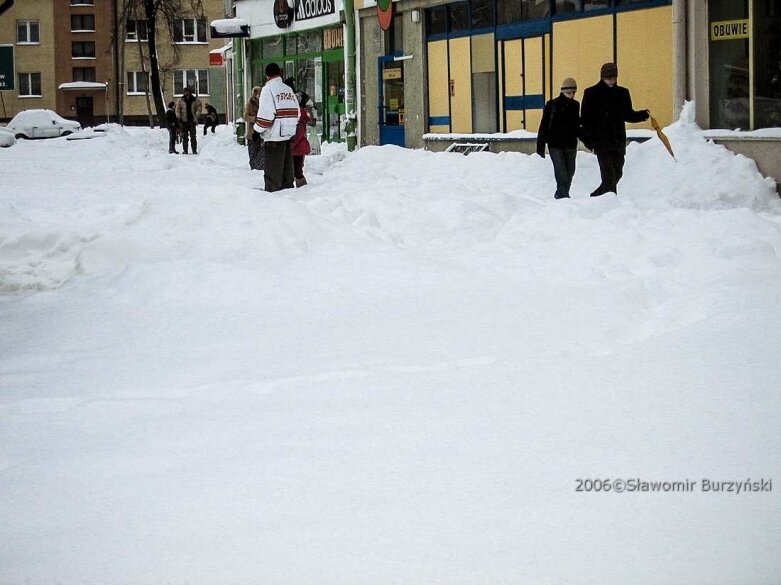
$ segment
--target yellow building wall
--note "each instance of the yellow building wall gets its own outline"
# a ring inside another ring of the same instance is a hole
[[[529,96],[534,95],[545,95],[543,62],[544,46],[544,41],[543,37],[525,39],[524,44],[524,65],[525,87],[525,95]],[[537,131],[542,115],[542,109],[526,109],[525,114],[525,130]]]
[[[17,112],[29,109],[43,108],[57,110],[57,81],[55,77],[55,59],[54,26],[52,0],[26,0],[14,4],[13,8],[0,17],[0,44],[13,45],[15,65],[14,78],[14,91],[3,91],[3,102],[4,108],[0,106],[0,117],[12,118]],[[35,45],[17,45],[16,20],[38,20],[40,43]],[[19,97],[18,73],[41,73],[41,97]]]
[[[673,74],[672,51],[673,41],[672,18],[672,7],[666,6],[652,9],[631,11],[618,14],[617,25],[618,44],[617,55],[617,63],[619,70],[619,84],[630,89],[634,110],[649,109],[660,124],[667,125],[673,121],[673,95],[672,80]],[[650,128],[650,122],[631,126]]]
[[[441,40],[427,43],[429,117],[441,117],[450,115],[449,102],[448,51],[448,40]],[[433,133],[446,133],[450,131],[450,126],[430,126],[429,131]]]
[[[451,126],[454,133],[472,133],[472,97],[470,64],[471,60],[471,41],[469,37],[463,37],[449,40],[450,81],[453,85],[453,91],[450,97]]]
[[[613,61],[613,15],[607,15],[553,23],[552,45],[554,97],[558,95],[561,82],[568,77],[574,78],[578,85],[578,93],[576,99],[581,100],[584,89],[598,82],[601,65]],[[643,18],[647,10],[634,11]],[[645,58],[650,61],[653,53],[649,52]],[[644,42],[641,37],[634,42]]]
[[[504,81],[504,93],[501,97],[502,104],[506,96],[519,96],[523,94],[522,73],[522,40],[503,41]],[[506,132],[523,128],[523,112],[510,110],[506,112],[506,126],[504,130]]]

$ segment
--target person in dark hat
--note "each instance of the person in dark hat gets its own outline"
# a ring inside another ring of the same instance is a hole
[[[605,63],[600,70],[600,80],[597,84],[586,89],[584,93],[581,112],[582,133],[581,138],[586,147],[593,151],[597,156],[602,182],[590,196],[599,196],[609,192],[617,193],[617,184],[622,177],[626,148],[626,134],[625,123],[639,123],[647,120],[650,115],[648,110],[634,111],[629,90],[617,84],[618,69],[615,63]]]
[[[537,154],[544,158],[546,143],[552,161],[557,187],[555,194],[555,199],[570,198],[569,192],[576,167],[576,158],[578,139],[580,132],[580,103],[574,99],[577,91],[577,85],[574,79],[567,78],[562,82],[560,95],[545,104],[537,138]]]

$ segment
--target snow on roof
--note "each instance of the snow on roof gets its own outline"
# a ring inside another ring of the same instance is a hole
[[[229,43],[220,48],[214,49],[210,51],[210,54],[220,54],[225,55],[228,51],[232,50],[232,42],[229,42]]]
[[[214,32],[222,37],[247,36],[249,35],[249,23],[247,20],[239,18],[233,18],[231,19],[222,19],[211,21],[210,25]]]
[[[91,89],[100,90],[106,90],[107,86],[107,83],[90,82],[82,81],[63,83],[58,86],[58,89],[69,90],[87,90]]]

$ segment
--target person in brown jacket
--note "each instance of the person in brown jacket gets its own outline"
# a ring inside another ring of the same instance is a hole
[[[183,94],[176,106],[176,116],[181,126],[181,133],[183,150],[184,154],[188,154],[188,135],[192,146],[192,153],[197,155],[197,144],[196,133],[198,118],[201,113],[202,107],[200,100],[193,94],[190,86],[183,89]]]
[[[256,170],[263,170],[264,166],[264,156],[263,141],[259,134],[253,128],[255,123],[259,107],[260,86],[253,87],[251,96],[245,106],[243,117],[246,129],[246,141],[248,146],[249,160],[251,169]]]

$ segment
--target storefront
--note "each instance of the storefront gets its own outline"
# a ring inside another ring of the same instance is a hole
[[[727,128],[756,129],[781,126],[781,0],[708,0],[709,46],[710,127],[715,128]]]
[[[344,141],[343,126],[345,110],[345,80],[344,31],[340,19],[341,3],[333,0],[312,0],[297,2],[295,9],[288,7],[285,1],[256,0],[237,4],[237,15],[249,21],[251,33],[244,43],[244,68],[236,78],[244,80],[243,96],[248,96],[255,85],[263,85],[265,65],[274,61],[282,67],[284,79],[292,79],[296,90],[306,92],[313,101],[317,116],[316,130],[322,141]]]

